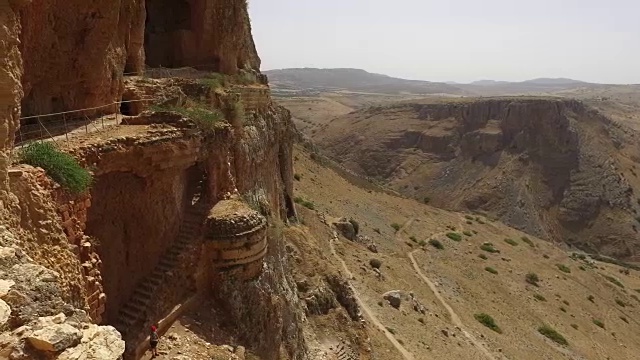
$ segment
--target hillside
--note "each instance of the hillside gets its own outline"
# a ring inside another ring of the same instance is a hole
[[[302,224],[294,227],[294,231],[311,233],[315,236],[304,243],[293,242],[291,252],[299,264],[319,255],[348,275],[367,321],[366,328],[371,338],[371,354],[384,360],[435,359],[608,359],[635,359],[640,346],[639,300],[635,289],[640,288],[640,277],[637,271],[591,260],[583,255],[567,252],[546,241],[525,234],[483,216],[445,211],[413,200],[390,195],[360,181],[346,181],[320,157],[299,148],[295,153],[296,187]],[[334,237],[331,233],[342,217],[358,222],[360,236],[353,242],[341,235]],[[569,345],[559,345],[540,334],[539,330],[544,324],[557,331]],[[383,297],[386,292],[399,290],[401,304],[397,310]],[[490,316],[500,332],[493,331],[479,322],[475,317],[483,312]],[[308,268],[307,273],[295,272],[297,283],[306,283],[307,276],[317,276],[318,271]],[[381,263],[379,272],[371,267],[371,259],[378,259]],[[535,274],[540,280],[527,282],[528,273]],[[317,291],[307,291],[309,298],[316,298]],[[326,342],[331,344],[334,337],[328,336]],[[377,252],[370,251],[372,241]],[[442,249],[433,246],[438,240]]]
[[[342,91],[387,94],[444,94],[457,95],[465,93],[460,88],[443,83],[401,79],[379,74],[370,73],[360,69],[330,69],[300,68],[298,69],[286,69],[265,71],[276,93],[282,95],[288,92],[311,91]]]
[[[333,119],[317,130],[313,137],[324,151],[349,169],[380,181],[408,196],[450,209],[471,211],[488,215],[528,233],[556,242],[565,242],[589,252],[596,252],[637,261],[640,248],[637,233],[638,191],[640,187],[637,170],[640,153],[635,145],[638,137],[635,132],[612,121],[579,101],[556,98],[518,98],[411,101],[361,110]]]

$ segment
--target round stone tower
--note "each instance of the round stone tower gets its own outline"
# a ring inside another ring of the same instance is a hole
[[[261,273],[263,265],[263,259],[267,252],[267,221],[265,217],[252,209],[244,202],[237,199],[221,200],[212,208],[205,222],[205,238],[207,251],[210,255],[213,267],[220,273],[242,279],[251,279],[256,277]]]

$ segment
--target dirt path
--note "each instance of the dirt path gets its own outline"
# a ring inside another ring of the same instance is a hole
[[[435,285],[427,276],[423,274],[413,255],[417,250],[412,251],[407,254],[411,261],[415,271],[419,276],[429,287],[439,301],[448,312],[454,325],[459,327],[465,336],[469,340],[479,349],[484,353],[487,358],[494,360],[496,359],[494,357],[488,349],[471,334],[466,329],[460,318],[442,296]]]
[[[359,305],[373,324],[383,332],[387,338],[400,353],[405,360],[415,360],[414,356],[404,348],[377,318],[369,307],[365,304],[360,295],[349,280],[349,285],[353,292]],[[353,278],[353,274],[349,269],[346,263],[335,250],[334,241],[336,241],[337,236],[335,235],[329,242],[331,251],[335,258],[341,263],[342,267],[349,279]]]
[[[453,325],[459,327],[466,338],[472,343],[489,359],[496,360],[490,351],[470,333],[466,329],[460,318],[440,293],[435,284],[421,270],[413,254],[421,249],[417,249],[406,254],[411,262],[416,273],[429,287],[444,308],[446,309],[450,316]],[[446,234],[450,230],[444,230],[444,231],[432,234],[429,238]],[[461,218],[460,222],[458,223],[457,228],[461,230],[464,219]],[[414,219],[411,219],[405,223],[405,226],[409,226]]]

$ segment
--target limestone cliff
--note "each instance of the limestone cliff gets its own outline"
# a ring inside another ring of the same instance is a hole
[[[22,31],[19,35],[24,63],[24,75],[22,79],[25,94],[22,100],[23,115],[35,115],[97,107],[102,107],[90,112],[111,113],[115,110],[111,107],[103,107],[119,99],[123,91],[123,73],[142,72],[146,66],[173,68],[187,66],[194,66],[221,73],[234,74],[240,69],[259,69],[260,61],[254,47],[245,0],[206,0],[192,1],[170,0],[126,0],[117,2],[103,1],[96,2],[43,0],[28,2],[19,12]]]
[[[634,218],[639,209],[633,195],[640,184],[634,174],[639,156],[634,144],[637,139],[635,133],[615,123],[578,101],[540,98],[500,98],[494,99],[407,103],[363,110],[331,122],[316,137],[329,154],[351,169],[386,182],[405,194],[445,207],[488,213],[510,225],[544,238],[566,242],[588,251],[632,259],[638,256],[637,228]]]

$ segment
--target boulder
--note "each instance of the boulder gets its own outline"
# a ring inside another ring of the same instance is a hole
[[[399,309],[400,306],[402,302],[402,292],[398,290],[393,290],[383,294],[383,299],[384,299],[389,302],[389,304],[393,307],[397,309]]]
[[[118,360],[123,354],[125,350],[125,343],[122,339],[120,334],[116,329],[111,326],[100,326],[93,324],[83,331],[81,342],[78,346],[66,349],[57,359],[60,360]]]
[[[353,224],[347,219],[343,218],[339,220],[333,223],[333,224],[340,233],[346,238],[352,241],[356,241],[356,231]]]
[[[11,287],[15,285],[15,282],[11,280],[0,280],[0,298],[1,298],[7,295],[11,289]]]
[[[53,352],[58,352],[77,345],[79,344],[83,336],[81,331],[68,324],[54,324],[54,325],[43,328],[34,332],[27,337],[33,347],[39,350]]]
[[[11,309],[7,303],[2,300],[0,300],[0,327],[1,329],[5,325],[9,318],[11,313]]]

